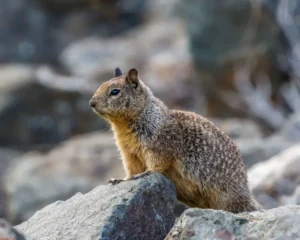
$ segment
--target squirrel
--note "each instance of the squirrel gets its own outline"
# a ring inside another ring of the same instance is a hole
[[[259,210],[263,209],[254,198],[248,186],[247,173],[238,148],[228,136],[211,122],[205,118],[192,112],[168,109],[164,103],[154,96],[150,89],[140,80],[136,69],[132,69],[124,76],[120,69],[116,68],[114,78],[101,84],[91,99],[89,103],[95,112],[110,123],[120,153],[127,176],[122,180],[112,180],[113,184],[128,180],[134,179],[138,176],[142,176],[156,172],[163,174],[175,184],[178,200],[191,207],[219,209],[235,213]]]

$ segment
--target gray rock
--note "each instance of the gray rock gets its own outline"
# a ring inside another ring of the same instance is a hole
[[[266,211],[237,214],[234,214],[223,211],[203,209],[190,209],[186,211],[177,222],[165,239],[172,240],[183,240],[187,239],[192,240],[200,239],[211,240],[244,240],[263,239],[274,240],[283,239],[287,240],[298,239],[300,238],[300,231],[299,227],[300,223],[300,206],[287,206],[283,207],[277,208]]]
[[[221,119],[212,119],[213,122],[223,131],[231,138],[233,139],[238,146],[245,164],[248,168],[258,162],[264,161],[293,145],[294,143],[279,135],[269,137],[265,137],[260,127],[253,121],[245,119],[230,118],[225,120]]]
[[[242,0],[238,1],[232,0],[224,0],[220,5],[218,0],[208,1],[203,1],[191,0],[187,3],[182,0],[182,11],[186,19],[188,34],[189,34],[192,52],[196,65],[201,69],[209,69],[217,73],[216,68],[219,69],[227,63],[233,60],[243,59],[242,53],[248,48],[253,47],[259,43],[265,44],[266,48],[270,48],[274,46],[276,37],[278,37],[278,29],[274,28],[268,20],[268,17],[262,10],[261,15],[255,15],[256,21],[249,27],[249,18],[253,17],[254,11],[253,6],[249,0]],[[255,35],[252,36],[251,41],[245,41],[245,29],[255,28]],[[237,56],[239,54],[242,56]]]
[[[2,177],[5,173],[7,169],[10,165],[15,163],[15,159],[19,157],[24,153],[22,152],[17,150],[6,148],[4,148],[0,147],[0,179],[2,179]],[[2,181],[1,182],[2,184]]]
[[[107,38],[102,38],[88,37],[73,43],[66,47],[61,54],[60,59],[61,64],[71,73],[75,76],[90,77],[97,77],[104,81],[108,76],[111,77],[112,68],[119,66],[123,71],[127,71],[134,66],[149,67],[148,61],[151,61],[151,66],[155,56],[158,62],[162,64],[164,58],[169,62],[174,63],[175,59],[170,59],[169,55],[173,53],[175,55],[186,62],[190,61],[188,49],[188,41],[184,31],[184,24],[178,19],[171,18],[169,19],[164,19],[164,22],[154,20],[147,23],[140,27],[115,37]]]
[[[113,68],[118,66],[127,71],[135,65],[134,57],[136,56],[135,45],[128,41],[122,37],[108,38],[101,39],[93,37],[86,38],[75,42],[66,47],[62,53],[60,57],[60,61],[64,68],[76,76],[87,77],[91,77],[95,75],[103,81],[109,80],[112,76],[111,72]]]
[[[263,76],[268,76],[272,84],[272,97],[279,96],[279,89],[284,83],[284,79],[282,76],[282,69],[285,68],[287,74],[290,74],[290,65],[285,57],[291,54],[289,44],[284,40],[292,35],[294,42],[293,53],[298,53],[298,46],[299,32],[296,26],[298,9],[296,1],[289,3],[277,0],[264,0],[254,2],[250,0],[224,0],[221,5],[218,0],[204,1],[191,0],[187,1],[181,1],[181,12],[186,20],[187,32],[189,36],[191,52],[197,72],[193,77],[198,83],[196,85],[199,92],[207,102],[207,109],[205,113],[216,117],[247,116],[247,104],[244,104],[242,99],[251,92],[244,93],[242,98],[237,98],[234,92],[238,89],[236,82],[238,81],[241,85],[245,85],[240,81],[245,77],[238,76],[239,71],[245,66],[246,71],[253,82],[258,83]],[[274,15],[279,13],[287,24],[282,27],[266,7],[266,2],[271,2],[271,5],[281,5],[273,10]],[[248,66],[248,61],[251,57],[256,66]],[[292,7],[294,11],[292,19],[287,13]],[[225,98],[224,93],[234,91]],[[294,64],[296,70],[298,65],[299,60]],[[252,103],[256,104],[261,100],[257,100]],[[276,59],[281,59],[280,63]],[[227,104],[230,102],[234,104]]]
[[[264,161],[276,155],[294,145],[300,142],[300,114],[293,114],[279,131],[268,137],[264,137],[260,131],[246,121],[243,124],[243,120],[237,121],[227,120],[227,122],[231,123],[226,125],[226,121],[222,122],[220,126],[225,132],[229,132],[229,134],[236,142],[241,152],[244,161],[247,167],[250,167],[255,164],[259,162]],[[236,138],[234,136],[235,131],[238,136],[239,132],[243,132],[244,137],[240,137]],[[231,126],[232,130],[228,129],[228,125]]]
[[[30,152],[14,160],[14,162],[6,172],[3,183],[4,185],[3,189],[8,198],[7,206],[11,222],[18,223],[26,220],[38,210],[55,201],[68,199],[77,192],[86,193],[101,183],[106,183],[111,177],[120,178],[124,177],[124,173],[122,164],[111,134],[95,133],[80,136],[69,140],[58,146],[46,154],[37,152]]]
[[[3,219],[0,218],[0,239],[3,240],[25,240],[24,236],[18,232],[18,231],[13,228],[12,227],[8,222]]]
[[[253,121],[248,119],[230,118],[228,119],[212,119],[213,122],[223,131],[231,138],[234,140],[237,139],[262,138],[263,134],[257,123]]]
[[[284,197],[283,195],[282,200],[284,205],[300,205],[300,185],[299,185],[294,192],[293,195]]]
[[[57,59],[58,55],[63,48],[72,41],[91,35],[108,36],[119,33],[139,24],[144,17],[147,10],[147,1],[138,0],[136,1],[129,0],[111,1],[96,1],[76,0],[72,1],[68,0],[59,1],[37,0],[11,0],[8,2],[1,0],[0,3],[1,7],[0,12],[3,24],[0,30],[0,62],[33,62],[38,63],[45,62],[57,63]]]
[[[250,138],[236,139],[235,141],[237,144],[241,152],[243,159],[243,160],[247,167],[250,167],[255,164],[259,162],[261,162],[274,156],[287,149],[295,144],[296,143],[285,138],[280,135],[273,135],[273,136],[262,138]]]
[[[0,148],[0,218],[6,217],[6,211],[7,199],[6,192],[4,189],[4,176],[6,171],[9,166],[10,165],[15,163],[15,159],[21,155],[23,153],[18,151],[6,148]]]
[[[253,192],[257,200],[266,208],[271,208],[287,204],[296,204],[297,200],[295,199],[299,193],[297,189],[300,185],[300,145],[297,144],[279,154],[264,162],[258,163],[251,167],[248,172],[249,185]]]
[[[59,79],[61,83],[65,82],[64,89],[54,83],[58,81],[42,82],[37,78],[34,66],[22,65],[0,65],[0,77],[1,81],[0,86],[0,145],[8,147],[12,147],[20,149],[37,148],[47,148],[76,134],[103,128],[107,125],[99,118],[98,119],[87,104],[93,92],[84,92],[75,87],[78,83],[77,79],[71,79],[74,81],[67,81],[67,79]],[[84,82],[86,86],[90,86],[92,83],[86,80]]]
[[[292,115],[291,115],[289,119],[286,123],[282,128],[279,133],[282,136],[290,141],[295,142],[300,142],[300,113],[296,113]]]
[[[213,119],[213,122],[229,136],[233,139],[238,146],[243,158],[245,165],[249,168],[255,164],[266,160],[276,155],[294,145],[297,141],[297,129],[299,117],[293,116],[280,131],[270,136],[265,136],[260,127],[254,122],[250,120],[242,119],[238,119],[232,118],[225,120],[217,119]]]
[[[178,16],[179,8],[179,4],[181,0],[166,0],[164,1],[154,0],[148,2],[149,6],[149,17],[150,19],[161,20],[165,21],[164,20],[171,17]]]
[[[299,36],[299,32],[300,28],[297,22],[300,6],[299,1],[291,1],[287,2],[278,0],[264,0],[264,5],[275,22],[280,26],[282,35],[284,36],[284,41],[282,41],[285,46],[286,53],[282,54],[278,54],[278,61],[282,69],[289,73],[291,75],[295,75],[299,78],[300,74],[299,67],[300,61],[299,46],[298,42]],[[284,51],[283,49],[279,49],[276,51]]]
[[[192,62],[188,47],[188,41],[182,21],[177,18],[169,18],[162,20],[154,20],[144,24],[143,26],[118,36],[109,38],[100,38],[90,37],[74,42],[64,49],[60,57],[60,62],[68,72],[75,76],[87,79],[94,79],[100,83],[111,78],[112,68],[119,66],[124,73],[133,67],[139,68],[140,75],[143,81],[153,90],[154,94],[164,101],[171,108],[186,108],[190,109],[194,107],[195,97],[199,93],[192,86],[190,77],[187,73],[193,71]]]
[[[173,209],[175,204],[176,196],[175,188],[173,184],[163,176],[159,174],[153,174],[137,180],[125,182],[115,185],[100,186],[85,195],[77,194],[70,199],[64,202],[57,202],[48,206],[37,213],[27,221],[15,228],[32,240],[46,240],[59,239],[64,240],[110,239],[151,239],[155,240],[164,239],[173,225],[175,220]]]

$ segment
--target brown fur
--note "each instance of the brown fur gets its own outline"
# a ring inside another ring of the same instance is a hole
[[[116,77],[102,84],[93,96],[90,103],[94,110],[111,124],[118,147],[120,151],[127,176],[124,180],[128,180],[137,174],[145,172],[158,172],[163,174],[173,181],[176,187],[178,199],[189,206],[193,207],[221,209],[233,212],[251,211],[261,209],[260,205],[255,201],[248,187],[246,171],[239,152],[235,144],[219,129],[208,120],[194,113],[168,109],[161,101],[154,97],[150,90],[138,77],[138,72],[134,68],[125,76],[116,70]],[[115,88],[121,91],[115,96],[110,92]]]

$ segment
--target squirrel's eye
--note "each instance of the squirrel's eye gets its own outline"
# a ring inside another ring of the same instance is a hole
[[[110,94],[112,95],[116,95],[121,91],[118,89],[113,89]]]

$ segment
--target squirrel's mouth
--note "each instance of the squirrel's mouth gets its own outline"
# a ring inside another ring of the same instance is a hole
[[[109,120],[109,115],[105,112],[102,110],[100,110],[96,108],[92,108],[95,113],[102,118],[106,120]]]
[[[92,108],[95,113],[101,116],[105,115],[104,114],[104,112],[100,109],[99,108],[97,105],[97,101],[96,101],[92,99],[91,99],[89,103],[90,107]]]
[[[94,112],[102,117],[106,116],[104,115],[106,114],[102,111],[95,108],[92,108]]]

